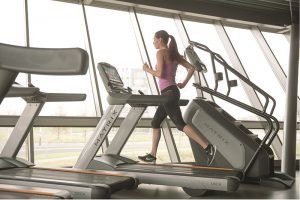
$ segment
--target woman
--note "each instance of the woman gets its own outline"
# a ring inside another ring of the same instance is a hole
[[[199,136],[191,126],[185,123],[183,119],[179,104],[180,94],[179,88],[180,89],[184,88],[192,76],[194,72],[194,67],[181,56],[178,51],[176,42],[174,37],[163,30],[159,30],[161,31],[156,32],[154,37],[153,46],[158,50],[156,54],[156,60],[157,62],[155,70],[151,69],[147,63],[143,64],[143,69],[147,72],[154,76],[158,78],[159,82],[159,87],[162,95],[167,95],[169,100],[168,102],[163,105],[159,106],[155,114],[151,124],[153,129],[152,144],[152,148],[150,152],[144,156],[138,156],[139,159],[145,162],[155,162],[157,150],[159,142],[161,135],[161,131],[160,126],[162,122],[168,115],[173,122],[176,126],[178,130],[183,131],[187,136],[191,138],[199,144],[206,151],[207,155],[207,166],[211,165],[215,155],[216,151],[216,147]],[[175,83],[175,78],[178,65],[184,66],[187,70],[187,75],[183,82],[179,83]],[[168,46],[168,44],[170,38],[170,42]]]

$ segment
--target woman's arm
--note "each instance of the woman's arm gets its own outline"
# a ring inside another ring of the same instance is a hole
[[[164,56],[162,51],[160,49],[158,52],[157,50],[156,57],[157,63],[156,70],[151,69],[149,65],[146,63],[144,63],[143,68],[145,71],[156,77],[160,78],[162,75],[163,70]]]
[[[177,83],[177,86],[181,89],[185,87],[188,82],[191,78],[195,70],[194,66],[191,64],[186,60],[182,57],[183,58],[180,58],[178,63],[182,66],[186,68],[188,72],[187,71],[187,75],[186,78],[181,82],[183,83]]]

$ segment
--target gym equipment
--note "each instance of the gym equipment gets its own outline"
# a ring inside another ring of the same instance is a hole
[[[72,197],[68,191],[59,190],[55,189],[51,189],[38,187],[29,187],[16,185],[6,184],[0,184],[0,199],[71,199]]]
[[[73,198],[108,198],[111,193],[121,189],[135,187],[136,183],[135,179],[118,173],[85,171],[68,169],[53,169],[32,167],[34,164],[27,161],[16,157],[32,125],[34,119],[38,114],[42,108],[45,102],[54,101],[81,101],[85,99],[85,94],[68,94],[46,93],[40,92],[38,88],[23,88],[15,87],[11,88],[19,72],[52,75],[78,75],[86,73],[88,66],[88,56],[87,52],[79,48],[53,49],[47,48],[30,48],[4,44],[0,44],[0,104],[4,97],[23,97],[27,104],[15,127],[1,153],[0,162],[0,184],[12,184],[33,187],[40,187],[66,190],[70,192]]]
[[[205,167],[182,164],[155,164],[157,165],[139,163],[136,161],[119,155],[123,147],[133,131],[135,127],[145,110],[149,106],[157,106],[169,100],[166,96],[154,95],[137,94],[133,94],[131,88],[125,88],[122,80],[116,68],[108,63],[99,63],[98,68],[105,87],[108,93],[108,99],[109,106],[99,122],[92,136],[84,148],[75,165],[74,168],[82,169],[109,170],[118,171],[137,178],[141,183],[176,186],[182,187],[184,191],[193,196],[203,195],[208,190],[218,190],[231,192],[238,189],[240,182],[241,172],[230,168]],[[105,140],[112,126],[126,104],[130,104],[131,108],[128,114],[123,121],[116,134],[103,155],[95,157],[102,144]],[[181,100],[180,105],[187,105],[188,100]]]
[[[212,166],[219,167],[227,167],[241,170],[243,173],[242,181],[245,182],[253,181],[258,182],[265,180],[270,180],[279,182],[287,187],[291,187],[294,182],[294,178],[282,173],[274,172],[274,156],[273,151],[270,146],[279,129],[279,122],[272,114],[276,105],[275,99],[263,90],[230,66],[227,63],[220,55],[212,51],[206,45],[191,41],[189,47],[187,47],[186,54],[192,63],[197,67],[200,60],[194,50],[194,47],[204,51],[210,54],[212,63],[211,64],[215,82],[214,89],[203,85],[200,78],[198,83],[193,83],[197,89],[219,98],[227,102],[252,113],[264,119],[267,123],[267,130],[266,134],[262,140],[260,139],[231,115],[213,101],[203,98],[197,98],[192,100],[187,109],[184,115],[184,120],[195,128],[201,136],[205,138],[211,143],[216,145],[218,150],[214,162]],[[237,86],[237,80],[230,80],[229,77],[236,77],[250,87],[266,100],[261,109],[255,108],[229,96],[231,88]],[[204,163],[203,158],[205,154],[194,141],[190,140],[195,159],[198,164]],[[223,74],[217,70],[224,71],[225,75],[227,89],[226,93],[218,91],[218,87],[219,81],[223,80]],[[217,69],[217,62],[223,69]],[[198,73],[203,72],[201,68],[197,68]]]

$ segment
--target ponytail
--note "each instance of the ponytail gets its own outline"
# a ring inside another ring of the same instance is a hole
[[[170,35],[164,30],[160,30],[155,33],[155,37],[158,38],[162,38],[163,41],[166,45],[169,42],[168,49],[169,47],[170,58],[172,61],[176,61],[180,59],[181,55],[179,54],[176,41],[174,37],[175,36]],[[170,39],[170,43],[169,40],[169,38]]]
[[[178,51],[177,44],[175,39],[174,36],[170,35],[169,34],[170,39],[169,48],[170,55],[169,55],[171,60],[174,61],[174,60],[178,60],[181,56]]]

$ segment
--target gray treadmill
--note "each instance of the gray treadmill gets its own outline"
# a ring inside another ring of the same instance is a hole
[[[70,199],[72,198],[71,194],[67,191],[52,189],[37,187],[31,187],[15,185],[7,184],[0,184],[0,199]]]
[[[130,136],[139,120],[147,107],[148,106],[157,106],[167,101],[166,96],[154,95],[132,94],[131,88],[125,88],[116,68],[108,63],[98,63],[98,69],[108,94],[108,100],[109,106],[104,115],[99,122],[94,133],[84,148],[73,168],[84,169],[107,170],[118,171],[138,178],[140,183],[166,185],[182,187],[185,192],[192,196],[199,196],[205,194],[207,190],[214,190],[230,192],[237,190],[240,184],[241,172],[230,168],[207,167],[184,164],[144,164],[120,155],[121,150]],[[105,140],[111,128],[125,105],[128,104],[132,107],[119,128],[118,131],[103,155],[97,156],[96,155],[100,147]],[[188,101],[182,100],[180,105],[186,105]]]
[[[0,44],[0,104],[5,96],[22,96],[27,101],[27,105],[19,119],[6,145],[1,153],[0,162],[0,184],[12,184],[33,187],[39,187],[66,190],[70,192],[73,198],[86,198],[91,199],[108,198],[111,193],[126,188],[136,187],[136,179],[126,176],[120,173],[87,171],[67,169],[53,169],[32,167],[33,164],[25,160],[16,157],[16,156],[24,141],[33,122],[34,118],[39,112],[45,102],[50,101],[58,101],[65,100],[66,97],[76,100],[84,100],[86,95],[78,94],[49,94],[40,92],[38,88],[19,88],[17,87],[11,88],[19,72],[55,75],[78,75],[86,73],[88,66],[88,54],[83,50],[78,48],[58,49],[32,48],[22,47],[4,44]]]

